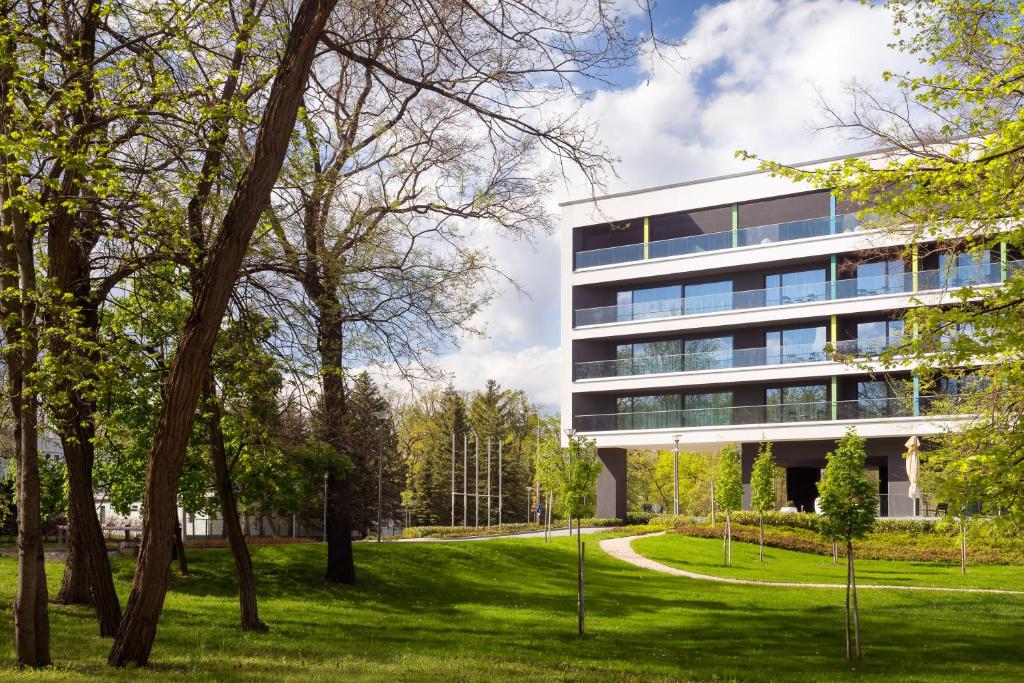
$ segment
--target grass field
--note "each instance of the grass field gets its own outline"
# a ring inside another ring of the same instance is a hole
[[[325,550],[317,545],[255,547],[262,615],[273,630],[268,634],[241,634],[237,628],[237,607],[230,557],[226,550],[195,550],[189,560],[195,576],[174,580],[163,615],[150,670],[112,672],[103,665],[109,643],[96,637],[93,617],[87,608],[52,607],[54,669],[27,675],[30,680],[116,680],[305,681],[366,680],[551,680],[950,681],[1006,681],[1024,678],[1020,647],[1024,631],[1024,596],[864,591],[862,603],[866,661],[850,665],[843,660],[841,591],[720,585],[645,572],[604,555],[588,540],[588,636],[575,635],[574,539],[560,538],[550,542],[522,539],[460,543],[357,545],[360,585],[349,588],[324,585],[319,578]],[[15,583],[15,561],[0,558],[0,597],[4,622],[0,627],[0,681],[14,677],[10,605]],[[122,560],[115,569],[122,594],[126,591],[132,565]],[[59,565],[49,565],[51,586],[59,580]]]
[[[698,538],[673,533],[639,539],[633,542],[634,550],[644,556],[674,567],[700,573],[726,577],[770,581],[845,584],[846,558],[840,556],[836,565],[832,558],[788,550],[765,547],[765,563],[759,563],[757,544],[732,542],[732,567],[723,566],[723,544],[721,540]],[[1024,566],[968,565],[967,574],[962,574],[959,565],[924,562],[898,562],[856,559],[857,582],[864,584],[927,586],[965,588],[989,588],[1024,590]]]

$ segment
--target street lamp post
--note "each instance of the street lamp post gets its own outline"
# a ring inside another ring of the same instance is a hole
[[[680,514],[679,507],[679,447],[680,435],[673,435],[674,445],[673,472],[673,513],[676,517]]]
[[[382,488],[383,470],[383,460],[384,446],[383,442],[384,430],[384,422],[389,416],[388,411],[380,410],[382,411],[375,411],[374,415],[378,422],[378,475],[378,493],[377,520],[378,524],[377,539],[378,544],[382,541],[382,526],[383,504]]]

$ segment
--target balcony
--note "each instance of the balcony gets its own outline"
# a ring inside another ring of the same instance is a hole
[[[682,298],[666,299],[575,310],[574,327],[657,319],[708,313],[773,307],[793,304],[948,289],[999,283],[1002,279],[1002,268],[1000,263],[989,263],[942,270],[931,270],[880,276],[843,279],[832,282],[823,282]],[[1024,268],[1024,260],[1007,263],[1007,271],[1012,272]]]
[[[859,229],[860,222],[854,213],[848,213],[835,216],[835,230],[833,234],[832,220],[829,216],[741,229],[736,231],[726,231],[647,242],[647,259],[663,258],[816,237],[852,232]],[[640,243],[582,251],[575,253],[575,269],[580,269],[641,261],[645,260],[644,244]]]
[[[632,358],[578,362],[574,364],[574,380],[582,380],[728,369],[735,369],[830,361],[831,357],[822,347],[814,344],[803,344],[772,347],[732,349],[684,354],[654,355]],[[903,340],[883,337],[846,340],[834,344],[836,353],[843,356],[866,357],[879,355],[888,348],[898,345]]]
[[[769,405],[744,406],[583,415],[575,416],[576,427],[582,432],[629,431],[658,429],[679,429],[721,426],[819,422],[838,420],[850,420],[910,417],[914,415],[914,400],[907,398],[867,398],[835,402],[823,401]]]

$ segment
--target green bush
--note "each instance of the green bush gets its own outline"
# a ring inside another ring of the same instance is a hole
[[[453,538],[470,537],[532,532],[544,530],[544,526],[530,523],[508,523],[489,527],[437,526],[418,526],[408,527],[403,530],[402,538]],[[583,527],[620,527],[627,523],[643,523],[647,521],[649,515],[629,515],[626,520],[614,518],[583,518],[580,522]],[[564,529],[568,526],[566,520],[554,520],[552,524],[552,529]]]

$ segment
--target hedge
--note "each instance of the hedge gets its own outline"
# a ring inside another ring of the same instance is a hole
[[[930,530],[923,532],[914,526],[917,520],[879,520],[896,524],[878,524],[893,530],[876,530],[855,544],[856,557],[868,559],[943,562],[957,564],[960,557],[959,540],[954,532],[936,528],[937,524],[930,525]],[[1024,546],[1019,539],[995,538],[979,519],[977,529],[971,534],[968,544],[968,564],[1024,565]],[[769,526],[766,519],[765,546],[829,556],[832,554],[832,544],[821,539],[816,532],[801,527]],[[719,539],[723,536],[721,525],[715,528],[705,523],[690,521],[678,525],[671,531],[689,536]],[[736,540],[752,543],[758,543],[758,529],[756,524],[733,524],[733,536]]]
[[[484,536],[534,532],[544,530],[544,526],[530,523],[507,523],[488,527],[438,526],[418,526],[408,527],[403,530],[402,538],[454,538]],[[650,519],[651,515],[644,513],[627,515],[626,520],[615,518],[584,518],[580,521],[583,527],[620,527],[632,524],[644,524]],[[552,530],[564,529],[568,526],[566,520],[557,520],[552,523]]]

